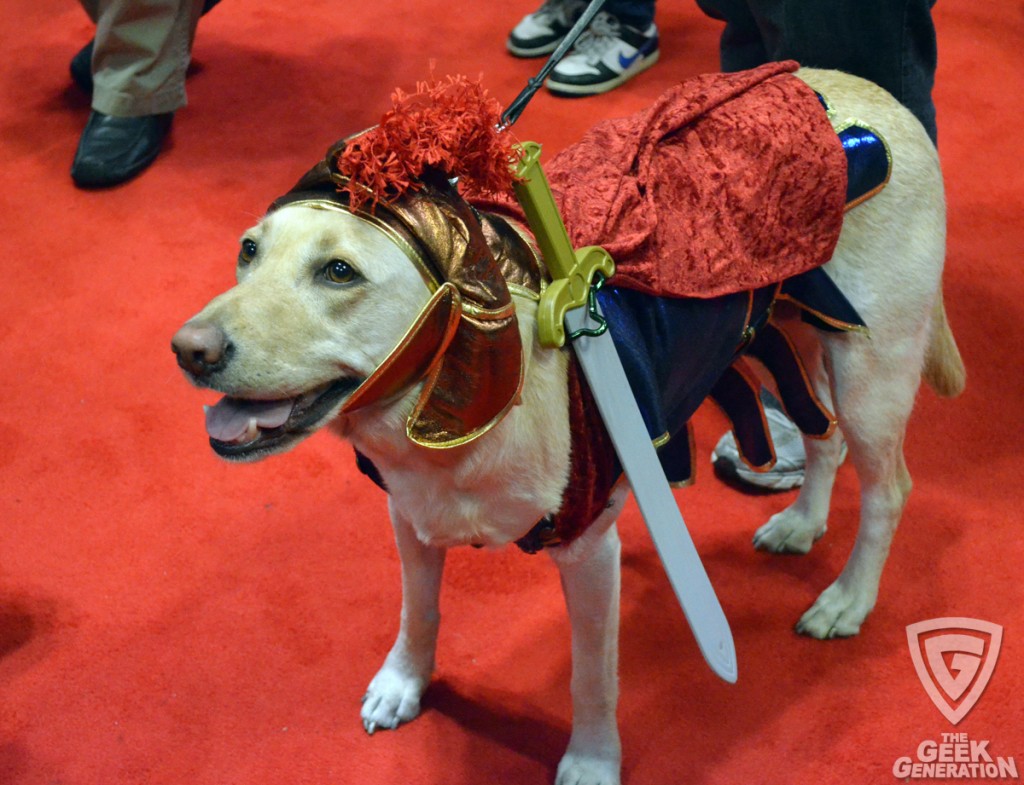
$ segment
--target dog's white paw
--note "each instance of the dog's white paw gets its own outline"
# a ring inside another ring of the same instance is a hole
[[[426,687],[427,679],[408,675],[386,664],[372,680],[363,699],[361,713],[364,729],[371,735],[378,729],[392,729],[417,717],[420,712],[420,699]]]
[[[863,622],[874,606],[875,593],[860,591],[847,587],[836,581],[823,592],[812,606],[801,618],[795,627],[798,633],[819,639],[854,636],[858,633]]]
[[[558,767],[555,785],[620,785],[620,771],[621,765],[618,759],[610,760],[603,758],[587,756],[567,752],[563,757]]]
[[[776,553],[786,553],[805,554],[809,552],[814,543],[824,535],[827,526],[810,523],[803,515],[790,508],[773,516],[754,533],[753,542],[755,549]]]

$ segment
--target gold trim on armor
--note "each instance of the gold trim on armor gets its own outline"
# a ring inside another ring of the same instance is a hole
[[[491,309],[486,309],[468,302],[463,301],[462,305],[462,309],[464,313],[480,317],[486,320],[507,318],[515,314],[515,306],[512,302],[499,308]]]
[[[823,103],[827,118],[831,121],[836,113],[833,104],[829,99],[822,91],[812,88],[820,98],[822,103]]]
[[[871,125],[855,118],[849,118],[834,128],[837,137],[843,131],[854,126],[866,129],[876,135],[882,145],[885,152],[888,166],[886,176],[882,183],[845,205],[844,213],[866,201],[881,192],[890,181],[893,167],[893,159],[891,149],[884,135]]]
[[[508,413],[519,402],[525,383],[525,375],[524,364],[520,353],[521,360],[519,364],[520,372],[516,392],[502,409],[489,421],[472,432],[442,441],[429,441],[415,437],[413,430],[437,382],[437,378],[440,373],[442,364],[438,363],[427,377],[424,392],[406,421],[406,434],[410,441],[420,446],[432,449],[448,449],[458,447],[468,443],[489,432],[501,422]]]
[[[747,291],[748,296],[748,300],[744,322],[744,326],[741,333],[740,339],[735,351],[739,351],[747,346],[753,340],[755,331],[751,328],[750,324],[752,315],[754,298],[754,290]]]
[[[517,284],[506,283],[510,293],[516,296],[535,302],[539,302],[541,298],[539,294],[528,287]]]
[[[678,489],[691,487],[695,484],[697,468],[696,462],[695,439],[693,426],[691,421],[687,421],[684,427],[688,440],[689,447],[690,467],[689,475],[688,479],[669,483],[670,487]]]
[[[320,199],[305,199],[289,202],[286,206],[302,206],[318,209],[331,210],[349,214],[374,226],[399,246],[421,274],[431,292],[435,293],[440,288],[441,284],[417,249],[413,247],[410,243],[390,226],[375,215],[360,210],[354,211],[346,206],[327,198]]]
[[[823,322],[839,330],[846,332],[855,332],[869,338],[871,337],[870,328],[865,325],[859,325],[845,322],[829,316],[812,308],[801,301],[788,294],[779,292],[776,299],[788,302],[800,309],[812,315]],[[778,324],[775,325],[782,331]]]
[[[829,425],[825,433],[818,435],[805,433],[801,430],[801,435],[811,439],[822,441],[829,439],[833,436],[838,425],[838,420],[833,410],[834,406],[830,408],[825,406],[820,399],[808,374],[802,358],[786,331],[779,324],[773,323],[774,327],[788,346],[791,353],[795,360],[805,388],[813,402],[823,414],[827,415]],[[785,412],[785,403],[781,395],[777,397]],[[787,417],[792,418],[786,410]]]
[[[439,347],[428,371],[428,377],[446,350],[456,330],[456,324],[461,317],[461,298],[457,289],[449,283],[445,283],[421,308],[416,318],[399,341],[375,369],[353,392],[340,409],[340,413],[349,413],[365,406],[383,401],[387,402],[405,394],[411,385],[405,385],[396,392],[384,399],[372,398],[368,401],[361,402],[368,392],[372,395],[373,385],[378,382],[381,376],[388,372],[418,335],[429,312],[436,307],[440,299],[450,291],[453,303],[445,338]]]
[[[763,385],[761,380],[744,356],[735,359],[731,365],[753,393],[757,410],[759,414],[771,457],[769,461],[759,466],[755,466],[748,461],[737,439],[737,453],[744,464],[753,471],[763,473],[774,467],[777,461],[777,455],[760,396],[760,390]],[[711,396],[709,398],[730,424],[730,430],[735,434],[735,425],[726,408]]]

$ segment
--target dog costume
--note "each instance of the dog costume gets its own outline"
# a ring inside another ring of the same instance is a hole
[[[882,138],[852,120],[833,130],[826,101],[793,75],[797,63],[772,63],[747,72],[701,76],[679,84],[642,113],[600,123],[548,165],[548,178],[573,245],[602,245],[614,258],[617,272],[597,294],[644,419],[671,482],[688,483],[694,467],[689,419],[707,396],[719,403],[731,420],[742,455],[752,467],[768,469],[775,460],[758,394],[760,385],[741,355],[757,357],[775,377],[784,406],[804,433],[826,439],[836,426],[833,416],[815,399],[792,345],[770,318],[778,302],[797,304],[805,318],[824,329],[865,330],[862,320],[820,267],[832,256],[846,210],[884,187],[892,163]],[[434,295],[408,334],[343,407],[343,412],[388,398],[423,380],[425,385],[406,427],[410,439],[428,448],[455,447],[488,432],[515,403],[523,381],[522,350],[510,291],[537,298],[547,278],[511,189],[507,135],[497,131],[497,106],[481,98],[470,112],[461,104],[477,95],[463,79],[411,95],[396,94],[395,107],[375,129],[339,143],[270,209],[296,203],[353,212],[387,229],[419,268]],[[574,540],[605,506],[623,470],[574,358],[569,370],[572,468],[562,505],[517,544],[528,552]],[[384,487],[372,463],[357,455],[361,469]],[[449,180],[460,175],[468,202]]]

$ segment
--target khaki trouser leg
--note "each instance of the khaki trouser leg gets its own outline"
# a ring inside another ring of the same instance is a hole
[[[92,108],[105,114],[128,117],[172,112],[186,104],[185,77],[197,24],[203,8],[203,0],[81,0],[82,5],[97,25],[92,63],[94,86]]]

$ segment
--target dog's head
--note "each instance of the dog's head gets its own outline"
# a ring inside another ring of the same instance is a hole
[[[180,329],[171,342],[182,368],[193,383],[225,393],[223,400],[207,410],[207,425],[212,447],[222,456],[235,459],[253,459],[286,449],[333,418],[352,394],[402,339],[432,296],[428,284],[403,248],[380,227],[346,212],[298,204],[274,211],[243,235],[238,260],[236,286],[216,298]]]
[[[225,393],[225,398],[207,410],[207,427],[212,447],[221,457],[251,461],[289,448],[338,415],[392,401],[418,384],[422,385],[405,427],[411,440],[432,447],[457,446],[489,430],[512,405],[522,385],[522,349],[512,300],[474,213],[445,179],[426,184],[415,194],[370,214],[351,210],[338,192],[330,165],[319,164],[273,206],[267,216],[241,238],[236,286],[213,300],[178,331],[171,343],[180,365],[193,383]],[[334,148],[325,161],[335,161]]]

